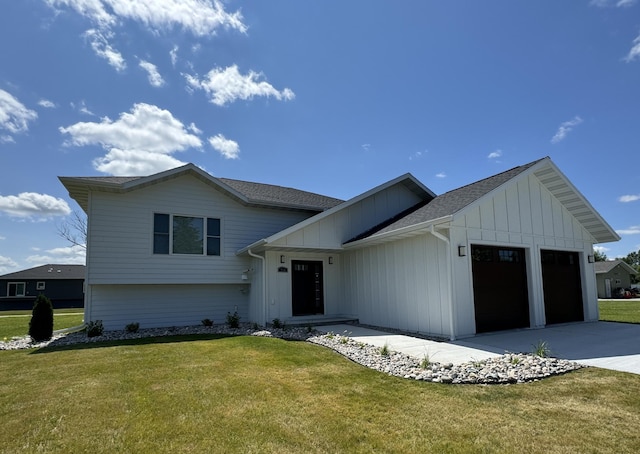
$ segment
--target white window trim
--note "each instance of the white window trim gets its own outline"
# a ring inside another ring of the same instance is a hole
[[[151,252],[152,256],[166,256],[189,257],[223,258],[224,254],[224,245],[223,241],[224,221],[222,217],[210,215],[198,215],[179,213],[172,213],[164,211],[153,211],[151,214]],[[198,218],[203,220],[203,254],[173,253],[173,220],[176,216],[181,217]],[[154,252],[154,237],[156,233],[155,230],[154,218],[156,214],[169,215],[169,254],[157,253]],[[209,237],[219,238],[220,242],[220,255],[207,255],[207,238]],[[220,235],[218,236],[208,235],[207,228],[207,219],[215,219],[219,220],[220,226]]]
[[[45,281],[37,281],[36,286],[36,290],[45,290],[46,285]]]
[[[7,297],[25,297],[26,295],[26,282],[15,281],[13,282],[8,282],[7,287]],[[9,288],[12,284],[17,285],[22,284],[23,288],[23,292],[22,294],[18,294],[16,288],[16,295],[12,296],[9,296]]]

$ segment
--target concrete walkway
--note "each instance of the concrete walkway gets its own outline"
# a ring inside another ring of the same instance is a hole
[[[451,342],[437,342],[405,335],[394,334],[347,324],[340,324],[315,327],[321,331],[346,335],[358,341],[381,347],[387,344],[389,348],[422,359],[426,354],[431,361],[458,364],[498,356],[508,352],[531,352],[536,344],[542,341],[546,342],[551,351],[552,356],[576,361],[582,364],[614,370],[640,374],[640,325],[609,322],[594,322],[557,325],[540,329],[525,329],[483,334],[468,338]]]

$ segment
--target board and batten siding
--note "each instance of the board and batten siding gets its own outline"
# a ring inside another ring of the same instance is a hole
[[[346,252],[341,256],[344,287],[345,310],[358,315],[359,321],[365,324],[441,336],[449,336],[449,311],[450,289],[447,278],[447,255],[449,251],[444,242],[429,234],[427,234]]]
[[[450,233],[452,252],[456,330],[458,336],[475,335],[475,324],[472,280],[471,245],[476,244],[525,248],[529,293],[530,318],[532,327],[540,327],[545,325],[541,259],[540,250],[553,249],[579,252],[582,282],[585,320],[598,320],[595,274],[592,264],[588,263],[587,256],[592,253],[593,239],[589,233],[578,221],[548,190],[533,174],[512,182],[453,217]],[[467,246],[467,257],[459,258],[456,251],[458,244]]]
[[[349,240],[405,210],[419,203],[422,199],[401,184],[395,184],[332,214],[322,218],[311,224],[273,242],[274,246],[315,248],[324,249],[341,248],[342,244]]]
[[[244,206],[214,188],[191,176],[186,175],[148,187],[121,194],[102,192],[92,192],[89,206],[90,218],[87,254],[88,272],[88,284],[182,284],[241,283],[242,271],[248,268],[251,262],[248,258],[236,256],[236,251],[248,245],[308,218],[312,213],[249,207]],[[221,222],[221,256],[189,255],[153,255],[153,213],[166,213],[176,215],[219,218]]]
[[[141,328],[201,325],[202,319],[209,318],[216,324],[226,323],[226,314],[237,311],[243,322],[248,320],[249,285],[186,285],[156,285],[92,285],[91,290],[92,296],[90,320],[101,320],[106,330],[122,330],[130,323],[139,323]]]

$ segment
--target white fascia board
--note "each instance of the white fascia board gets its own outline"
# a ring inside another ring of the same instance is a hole
[[[453,217],[451,214],[443,217],[419,223],[391,231],[376,235],[376,234],[359,240],[342,244],[343,248],[346,249],[361,247],[371,244],[375,244],[381,241],[389,238],[395,236],[405,235],[409,233],[419,234],[422,231],[428,231],[429,227],[433,225],[434,227],[443,224],[452,222]]]

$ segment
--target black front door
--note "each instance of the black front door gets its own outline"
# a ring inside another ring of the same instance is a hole
[[[323,289],[323,265],[321,261],[294,261],[292,263],[292,316],[298,316],[324,314]]]

